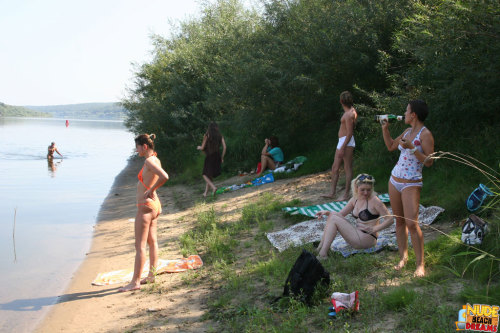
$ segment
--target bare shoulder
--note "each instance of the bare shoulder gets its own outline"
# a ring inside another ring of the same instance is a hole
[[[422,132],[421,135],[422,139],[423,138],[433,139],[433,136],[430,130],[426,127],[425,127]]]
[[[161,169],[161,161],[155,156],[153,156],[145,160],[145,165],[150,168],[153,167],[160,167]]]

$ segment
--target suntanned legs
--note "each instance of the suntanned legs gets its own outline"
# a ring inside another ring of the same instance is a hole
[[[259,176],[268,168],[272,170],[274,170],[276,167],[274,160],[269,156],[263,155],[261,155],[261,169],[257,176]]]
[[[134,267],[134,274],[131,282],[127,285],[119,289],[120,292],[130,291],[140,289],[141,281],[140,279],[146,259],[146,243],[149,247],[150,270],[145,282],[150,281],[154,281],[154,275],[155,267],[157,267],[158,261],[157,228],[157,214],[152,208],[142,205],[137,207],[138,208],[135,220],[135,245],[136,253]]]
[[[206,188],[204,193],[203,196],[206,197],[208,193],[209,188],[213,189],[212,190],[212,194],[216,194],[215,193],[217,189],[215,185],[213,183],[210,177],[203,175],[203,177],[206,182]]]
[[[417,186],[406,187],[400,194],[396,189],[389,181],[389,193],[391,205],[393,213],[396,217],[396,236],[400,260],[398,264],[394,268],[398,271],[405,266],[408,259],[408,231],[410,232],[412,244],[415,252],[416,262],[416,269],[413,276],[421,277],[425,275],[424,260],[424,242],[423,235],[418,223],[418,213],[421,187]]]
[[[345,192],[342,198],[338,199],[338,201],[344,201],[349,200],[349,195],[352,177],[353,175],[352,164],[354,147],[346,147],[344,152],[344,156],[341,160],[338,155],[340,150],[336,150],[334,161],[332,165],[331,174],[331,179],[332,181],[330,194],[326,195],[322,197],[335,199],[336,195],[337,185],[339,177],[340,171],[340,167],[343,161],[346,178],[346,187]]]
[[[345,241],[355,248],[367,248],[375,245],[373,237],[360,231],[352,225],[344,218],[338,215],[332,213],[327,220],[321,241],[317,249],[319,252],[319,257],[323,258],[327,257],[328,251],[338,232],[341,234]]]

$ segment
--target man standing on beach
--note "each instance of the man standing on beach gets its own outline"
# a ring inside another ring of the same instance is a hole
[[[344,113],[341,118],[341,123],[338,134],[339,138],[331,171],[331,190],[329,194],[322,197],[335,199],[336,195],[336,188],[339,176],[341,163],[343,162],[344,166],[346,181],[345,193],[344,193],[343,197],[335,201],[344,201],[349,200],[350,187],[353,174],[352,165],[353,154],[355,143],[353,132],[357,117],[357,113],[353,106],[353,99],[351,93],[348,91],[343,91],[340,96],[340,100]]]

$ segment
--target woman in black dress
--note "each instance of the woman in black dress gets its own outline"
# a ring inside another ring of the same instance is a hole
[[[206,197],[210,186],[212,190],[212,195],[215,194],[217,187],[212,183],[213,178],[221,174],[221,163],[223,163],[225,152],[226,154],[226,145],[224,139],[219,130],[218,125],[214,122],[209,124],[207,132],[204,135],[202,145],[197,147],[198,150],[202,150],[206,155],[202,174],[206,184],[206,188],[203,196]],[[222,156],[220,152],[220,147],[221,143],[223,148]]]

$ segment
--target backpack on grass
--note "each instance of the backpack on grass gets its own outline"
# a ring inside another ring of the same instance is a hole
[[[461,239],[463,243],[470,245],[478,245],[482,243],[484,237],[488,230],[488,223],[479,217],[474,214],[471,214],[464,224],[462,228],[462,234]]]
[[[314,291],[318,282],[326,286],[328,286],[330,282],[329,274],[315,256],[304,249],[296,261],[289,274],[286,280],[284,288],[283,296],[291,296],[307,304],[310,304]]]

